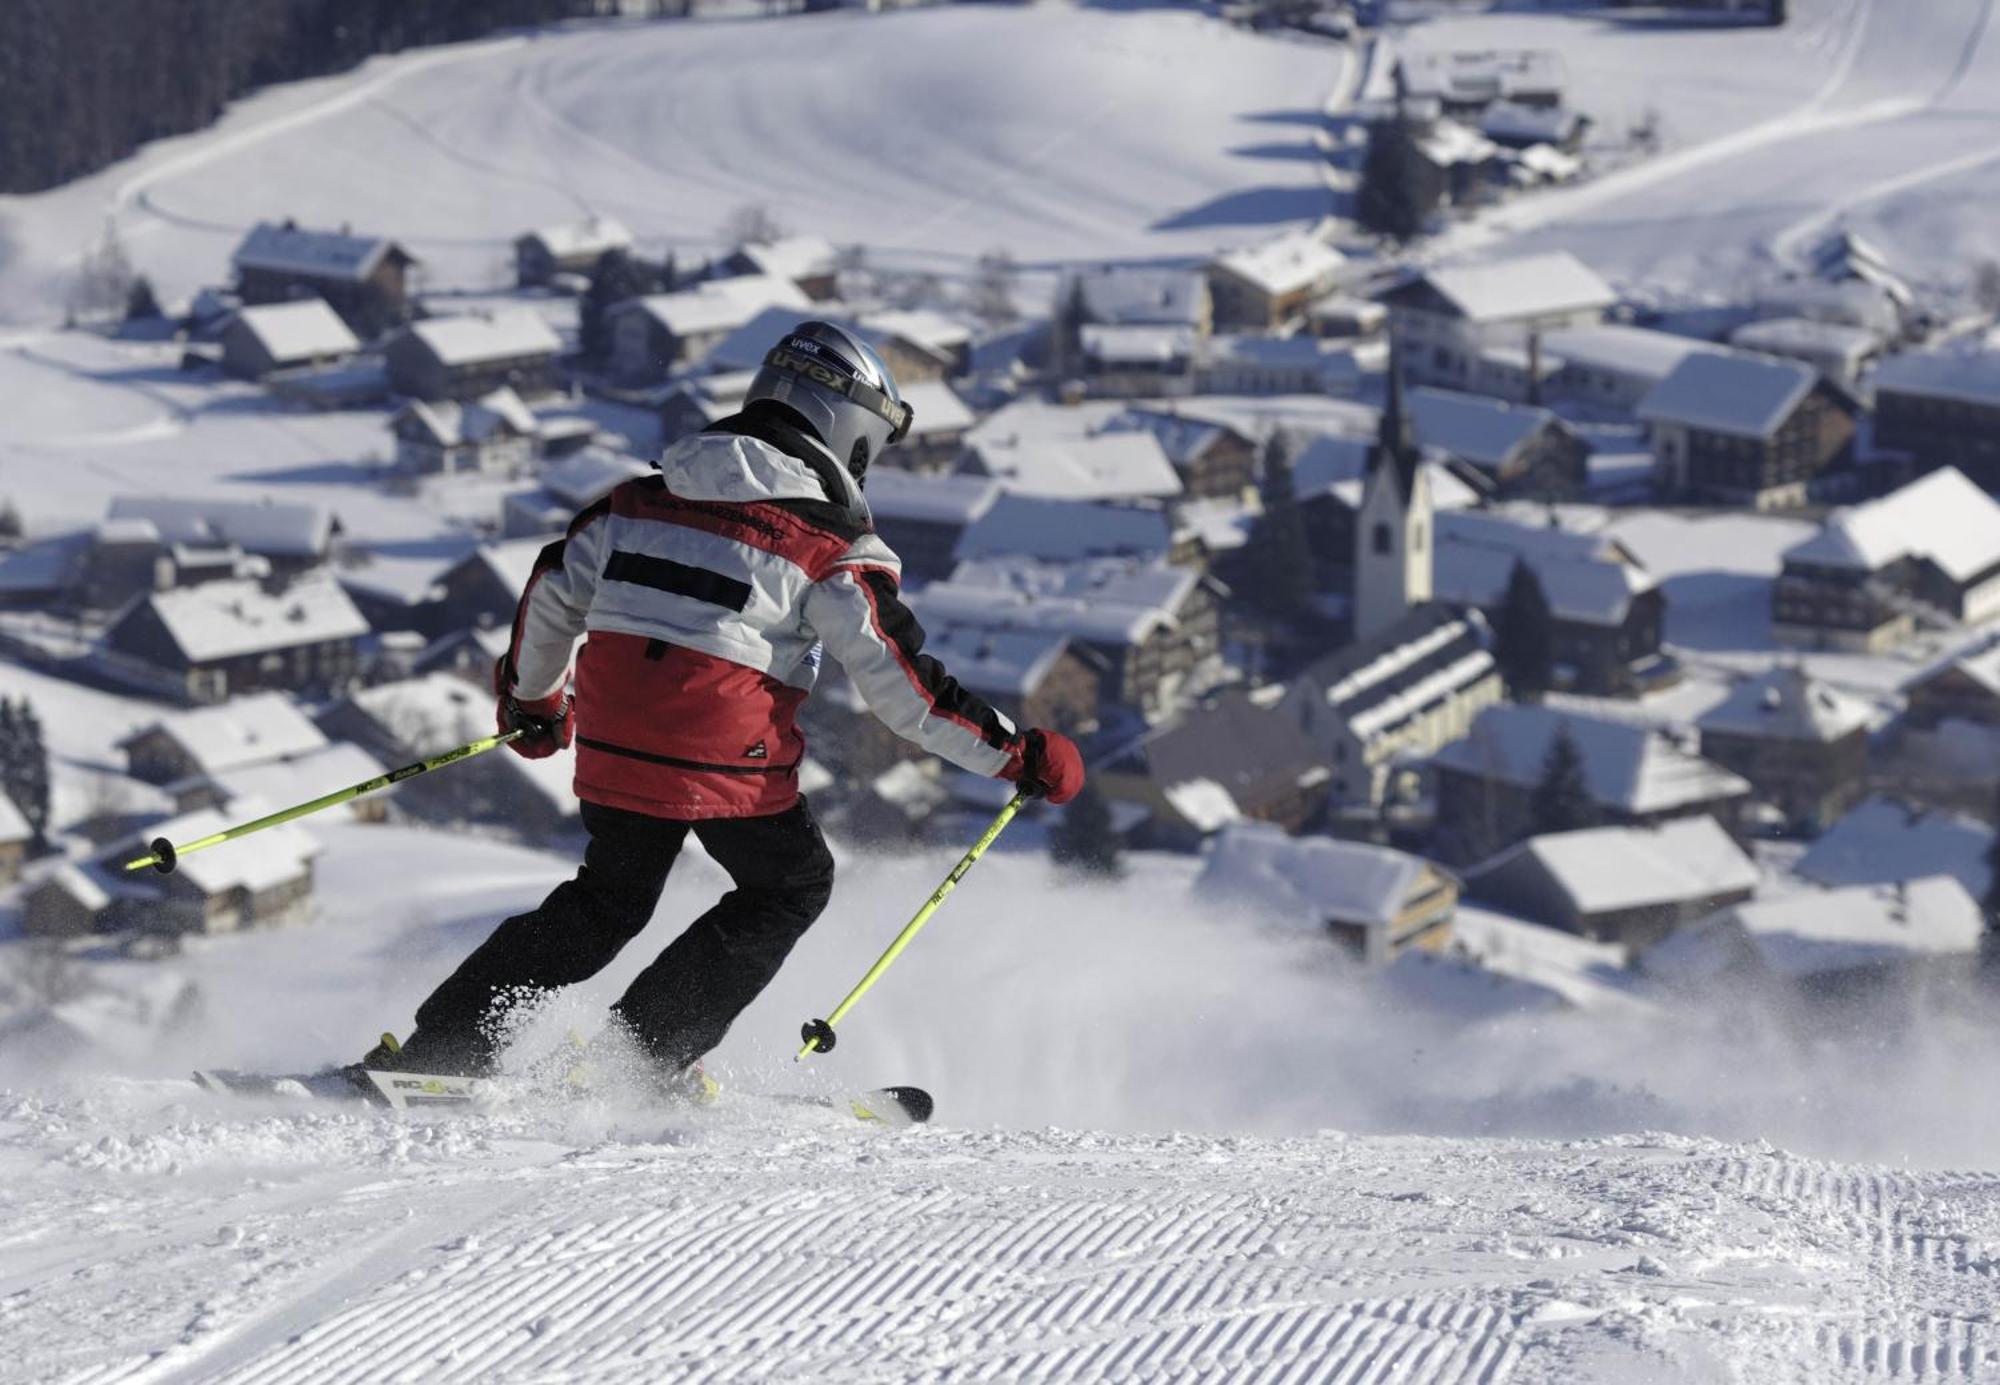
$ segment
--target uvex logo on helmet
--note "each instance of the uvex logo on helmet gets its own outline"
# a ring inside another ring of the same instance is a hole
[[[903,440],[910,431],[915,411],[901,397],[886,363],[859,334],[833,322],[805,321],[782,336],[766,354],[746,396],[746,404],[767,400],[786,407],[798,416],[858,484],[882,449]]]

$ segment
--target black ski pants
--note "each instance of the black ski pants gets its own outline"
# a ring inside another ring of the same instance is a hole
[[[763,817],[677,821],[586,803],[580,809],[590,840],[581,868],[531,912],[509,918],[417,1009],[417,1029],[405,1051],[411,1064],[485,1071],[495,1059],[493,1021],[507,1008],[540,992],[581,982],[599,972],[648,925],[676,858],[690,830],[730,876],[735,887],[684,931],[634,981],[612,1008],[637,1039],[660,1062],[678,1071],[717,1045],[739,1013],[761,992],[831,897],[835,863],[803,797],[790,810]]]

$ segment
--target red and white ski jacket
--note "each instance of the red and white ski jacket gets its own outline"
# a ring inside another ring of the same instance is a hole
[[[510,651],[517,696],[536,699],[563,687],[575,639],[587,636],[576,658],[576,793],[586,801],[671,819],[761,816],[792,807],[805,743],[795,713],[815,683],[823,647],[839,661],[870,707],[892,730],[968,770],[991,776],[1019,772],[1023,738],[1005,716],[958,685],[935,659],[922,654],[923,630],[899,597],[900,560],[876,535],[854,482],[812,439],[767,421],[737,417],[669,448],[657,475],[624,483],[574,520],[565,538],[542,550],[517,609]]]

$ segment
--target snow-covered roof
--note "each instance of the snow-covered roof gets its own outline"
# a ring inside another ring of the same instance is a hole
[[[226,580],[150,594],[139,604],[150,606],[186,659],[196,665],[321,642],[360,638],[370,631],[367,622],[338,584],[317,574],[273,594],[255,581]],[[132,618],[137,606],[117,623]]]
[[[968,346],[973,339],[972,329],[964,323],[932,308],[913,308],[872,311],[864,315],[859,322],[861,333],[873,343],[892,337],[942,357],[948,356]]]
[[[1184,568],[1107,557],[1062,565],[1038,563],[1029,559],[990,559],[960,564],[947,580],[932,583],[909,599],[924,618],[973,625],[1063,632],[1088,642],[1116,646],[1139,643],[1161,628],[1176,625],[1180,608],[1200,582],[1199,574]]]
[[[1339,372],[1358,379],[1361,370],[1357,349],[1349,344],[1303,335],[1282,337],[1261,333],[1215,335],[1200,343],[1197,355],[1202,366],[1212,369],[1223,364],[1277,370],[1314,370],[1324,381]]]
[[[541,488],[557,499],[579,510],[593,504],[622,482],[649,474],[653,467],[637,458],[602,447],[588,447],[544,466],[540,473]]]
[[[837,264],[837,253],[833,245],[823,237],[812,235],[792,235],[768,242],[746,244],[736,252],[761,274],[793,281],[833,274]]]
[[[754,367],[783,333],[815,310],[813,303],[790,279],[760,274],[710,280],[679,292],[644,296],[618,308],[643,312],[677,338],[737,331],[771,309],[782,309],[770,319],[774,324],[759,345],[744,348],[754,353],[749,360],[738,362],[735,357],[716,357],[718,365],[742,364],[746,368]]]
[[[1748,953],[1773,974],[1798,980],[1943,956],[1972,956],[1980,947],[1986,923],[1979,903],[1960,881],[1945,874],[1888,885],[1866,885],[1810,891],[1735,905],[1702,924],[1672,935],[1644,955],[1647,972],[1692,983],[1708,980]]]
[[[871,514],[880,519],[963,525],[972,523],[990,507],[1002,492],[999,482],[984,477],[953,475],[935,476],[912,473],[885,466],[869,470],[866,498]]]
[[[227,796],[231,806],[244,799],[260,799],[267,802],[288,803],[310,794],[327,793],[378,777],[388,768],[358,746],[339,741],[299,754],[293,758],[245,765],[214,773],[210,776]]]
[[[1354,641],[1309,665],[1295,682],[1293,696],[1315,699],[1345,720],[1356,736],[1366,741],[1404,724],[1411,718],[1493,676],[1495,670],[1483,621],[1476,613],[1465,615],[1443,602],[1429,602],[1413,608],[1393,624],[1367,639]]]
[[[1482,709],[1468,735],[1443,747],[1434,758],[1435,763],[1473,776],[1492,776],[1525,788],[1538,784],[1550,746],[1566,726],[1581,756],[1586,787],[1594,802],[1637,814],[1656,814],[1748,794],[1750,786],[1744,779],[1675,745],[1665,735],[1643,726],[1610,721],[1539,705],[1501,704]]]
[[[1058,562],[1103,556],[1165,558],[1173,545],[1173,526],[1163,510],[1036,496],[1002,494],[961,534],[953,553],[958,561],[1013,555]]]
[[[1290,711],[1266,696],[1230,690],[1211,697],[1155,728],[1118,760],[1117,769],[1142,774],[1185,821],[1204,833],[1261,808],[1296,802],[1300,788],[1323,783],[1331,774],[1319,750]]]
[[[260,831],[254,842],[235,843],[180,857],[175,873],[211,896],[238,889],[254,893],[298,879],[322,850],[317,840],[297,824],[285,824]],[[149,826],[141,837],[125,838],[93,858],[96,864],[116,870],[125,861],[146,853],[144,842],[162,836],[178,844],[198,839],[274,810],[276,805],[255,798],[232,802],[227,809],[205,808]]]
[[[1159,409],[1135,407],[1113,417],[1105,425],[1109,430],[1149,430],[1160,443],[1170,462],[1177,467],[1186,467],[1199,461],[1209,449],[1233,435],[1240,436],[1230,424],[1197,415]]]
[[[902,398],[914,410],[910,437],[919,440],[935,435],[966,432],[976,423],[975,416],[953,389],[942,380],[919,380],[901,388]]]
[[[1478,878],[1523,856],[1534,860],[1582,914],[1595,914],[1660,905],[1753,890],[1759,882],[1758,869],[1711,816],[1699,815],[1671,820],[1654,827],[1610,826],[1534,837],[1510,849],[1469,877],[1475,893]]]
[[[1292,460],[1294,492],[1302,500],[1330,494],[1350,509],[1358,509],[1362,501],[1368,460],[1375,444],[1373,438],[1322,433],[1316,434]],[[1421,466],[1430,489],[1433,509],[1440,512],[1474,506],[1483,498],[1447,467],[1428,459]]]
[[[262,500],[184,499],[144,496],[115,496],[106,514],[109,521],[141,520],[153,524],[162,543],[211,548],[232,543],[245,551],[270,556],[303,558],[323,556],[339,523],[332,510],[324,505]]]
[[[1877,795],[1864,800],[1821,835],[1792,867],[1797,876],[1824,886],[1880,884],[1937,875],[1952,875],[1975,894],[1984,894],[1992,875],[1984,857],[1993,840],[1993,828],[1979,819],[1941,811],[1930,811]]]
[[[1901,312],[1897,290],[1860,277],[1835,282],[1800,277],[1760,288],[1754,306],[1755,317],[1805,317],[1823,321],[1844,322],[1894,336],[1900,329]]]
[[[1560,619],[1599,625],[1621,625],[1634,597],[1659,585],[1650,573],[1600,537],[1517,523],[1495,513],[1470,510],[1437,514],[1434,530],[1434,589],[1440,599],[1490,607],[1502,602],[1516,562],[1526,562],[1536,575],[1552,613]]]
[[[121,750],[150,735],[161,734],[175,742],[202,772],[216,774],[271,760],[283,760],[321,749],[327,744],[326,738],[289,696],[279,691],[234,697],[227,702],[171,715],[136,731],[118,743]]]
[[[1617,302],[1617,294],[1606,282],[1573,254],[1561,251],[1471,265],[1458,265],[1426,270],[1420,277],[1469,319],[1482,322],[1498,322],[1606,308]]]
[[[1948,671],[1956,672],[1990,692],[2000,696],[2000,639],[1995,639],[1982,648],[1954,653],[1911,679],[1904,689],[1907,693]]]
[[[1508,463],[1519,449],[1554,421],[1554,415],[1544,408],[1431,388],[1418,388],[1407,395],[1408,414],[1416,441],[1422,446],[1435,447],[1482,468],[1496,471]]]
[[[1710,341],[1626,324],[1605,324],[1551,329],[1540,336],[1544,351],[1561,357],[1571,368],[1590,368],[1655,379],[1665,379],[1687,357],[1697,354],[1729,354],[1729,349]]]
[[[1408,97],[1482,104],[1502,99],[1549,95],[1562,92],[1567,76],[1563,55],[1554,49],[1487,49],[1483,50],[1409,49],[1397,52],[1396,61]]]
[[[408,329],[444,366],[457,366],[556,354],[562,348],[559,338],[541,317],[529,311],[488,313],[426,319],[412,324]]]
[[[447,673],[433,673],[359,690],[351,695],[351,700],[417,756],[431,755],[493,733],[493,697],[490,691]],[[572,784],[574,766],[569,756],[551,756],[533,760],[504,753],[487,757],[488,763],[504,767],[522,786],[565,815],[577,811]]]
[[[1817,534],[1784,551],[1785,561],[1874,572],[1908,556],[1926,558],[1953,581],[1969,582],[2000,564],[2000,503],[1954,468],[1945,466],[1881,498],[1834,511]]]
[[[1730,344],[1746,350],[1809,360],[1821,356],[1838,356],[1856,365],[1885,344],[1880,334],[1867,328],[1800,317],[1779,317],[1748,323],[1731,333]]]
[[[1000,480],[1008,491],[1082,499],[1167,498],[1181,493],[1181,480],[1151,431],[1106,429],[1109,412],[1023,399],[985,418],[967,434],[965,444],[980,472]]]
[[[551,256],[560,259],[571,259],[584,256],[597,256],[612,250],[630,248],[634,239],[630,231],[619,221],[608,217],[592,216],[579,221],[532,230],[522,238],[539,243]]]
[[[1100,266],[1074,272],[1066,279],[1059,303],[1067,303],[1072,295],[1080,293],[1084,322],[1101,324],[1170,324],[1197,325],[1204,319],[1207,302],[1207,285],[1199,271],[1150,267]]]
[[[1702,714],[1696,723],[1701,731],[1820,743],[1835,741],[1867,727],[1874,714],[1869,703],[1810,677],[1801,667],[1778,667],[1737,683],[1723,701]]]
[[[1247,903],[1283,924],[1317,930],[1334,920],[1386,927],[1395,922],[1429,867],[1424,859],[1387,847],[1323,837],[1290,837],[1274,824],[1244,822],[1225,827],[1214,840],[1195,888],[1203,894]]]
[[[1761,439],[1772,436],[1812,390],[1819,376],[1811,367],[1795,361],[1745,355],[1726,356],[1698,353],[1688,356],[1642,400],[1636,413],[1646,422],[1666,422],[1733,436]]]
[[[490,570],[503,588],[516,592],[524,591],[533,572],[534,562],[546,545],[542,539],[532,537],[482,545],[463,561],[477,563]]]
[[[990,695],[1023,697],[1033,692],[1069,646],[1070,637],[1059,631],[994,628],[989,625],[963,625],[940,621],[927,626],[925,652],[940,659],[956,681],[975,692]]]
[[[1947,399],[2000,409],[2000,350],[1975,353],[1905,353],[1887,357],[1877,366],[1871,378],[1878,396],[1884,391]]]
[[[1492,139],[1513,143],[1563,143],[1575,136],[1588,119],[1578,112],[1559,106],[1552,107],[1501,101],[1489,106],[1480,116],[1480,131]]]
[[[1219,268],[1275,297],[1330,288],[1346,263],[1346,257],[1317,236],[1305,231],[1294,231],[1249,247],[1233,250],[1218,256],[1214,263]]]
[[[484,442],[499,436],[535,437],[539,427],[533,413],[511,386],[502,386],[471,402],[411,400],[398,415],[398,421],[407,418],[416,421],[438,446],[447,447]]]
[[[357,352],[361,344],[343,320],[320,298],[242,308],[235,315],[236,322],[256,340],[264,352],[279,366]]]
[[[1473,126],[1448,118],[1439,118],[1422,127],[1415,137],[1415,144],[1431,162],[1443,167],[1459,164],[1478,164],[1497,157],[1501,151],[1499,146]]]
[[[409,256],[391,241],[382,237],[357,236],[344,232],[317,231],[260,221],[237,247],[231,262],[239,269],[255,269],[285,274],[358,282],[372,275],[391,251]]]
[[[1079,345],[1086,358],[1107,365],[1159,365],[1190,358],[1196,343],[1196,328],[1185,324],[1127,323],[1100,324],[1086,323],[1078,330]]]

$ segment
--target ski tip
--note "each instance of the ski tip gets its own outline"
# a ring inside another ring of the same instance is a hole
[[[930,1119],[934,1109],[933,1099],[928,1092],[914,1086],[893,1086],[871,1090],[852,1099],[852,1111],[859,1119],[894,1124],[922,1124]]]

